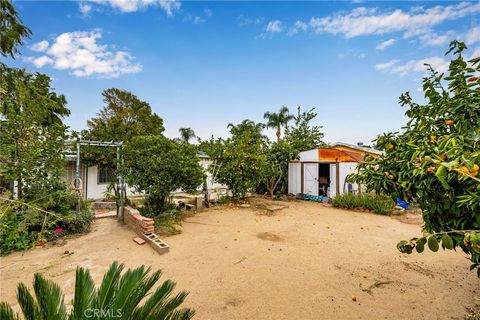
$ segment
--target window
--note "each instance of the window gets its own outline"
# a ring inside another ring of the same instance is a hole
[[[114,180],[112,167],[111,168],[107,166],[99,166],[98,169],[97,175],[98,175],[97,179],[99,184],[102,184],[109,183]]]

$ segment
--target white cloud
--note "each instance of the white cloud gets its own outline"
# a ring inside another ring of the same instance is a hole
[[[454,39],[456,35],[454,31],[449,31],[444,34],[440,35],[434,32],[425,33],[425,34],[420,36],[419,38],[422,45],[427,46],[437,46],[444,45],[453,40],[455,40]]]
[[[379,50],[383,50],[392,45],[395,44],[396,40],[392,38],[382,42],[376,46],[376,49]]]
[[[91,12],[92,8],[91,4],[81,1],[83,2],[79,2],[79,9],[83,16],[87,16]]]
[[[237,24],[240,28],[241,27],[252,25],[258,25],[264,22],[266,18],[262,17],[256,18],[251,18],[242,14],[237,17]]]
[[[308,27],[307,23],[299,20],[295,22],[295,23],[289,30],[287,34],[287,35],[291,36],[296,34],[301,31],[306,31]]]
[[[37,57],[29,57],[25,60],[32,63],[39,68],[49,64],[54,68],[60,70],[70,70],[72,74],[78,77],[82,77],[96,75],[103,77],[117,77],[123,74],[136,73],[141,71],[142,67],[131,54],[125,51],[112,51],[108,45],[103,45],[96,43],[102,36],[100,31],[87,32],[83,31],[63,33],[56,37],[50,46],[45,40],[33,45],[32,47],[41,48],[44,55]]]
[[[476,26],[478,27],[475,27],[470,30],[469,31],[466,36],[466,42],[469,44],[473,44],[480,41],[480,26]]]
[[[98,4],[107,5],[121,12],[125,13],[129,13],[138,11],[149,7],[158,6],[164,10],[169,16],[173,15],[175,11],[179,10],[181,6],[181,2],[178,0],[90,0]]]
[[[433,56],[427,58],[416,60],[411,60],[403,64],[398,64],[398,60],[394,60],[381,64],[374,65],[376,70],[383,70],[398,74],[401,76],[404,76],[410,73],[419,72],[425,72],[429,68],[425,65],[427,64],[431,65],[434,70],[438,72],[444,72],[448,70],[449,62],[442,57]]]
[[[268,23],[266,28],[266,32],[277,33],[282,31],[282,24],[280,20],[273,20]]]
[[[469,15],[473,15],[480,12],[480,2],[462,2],[457,4],[446,6],[439,5],[429,8],[417,7],[409,11],[404,11],[400,9],[386,12],[381,12],[376,8],[368,8],[362,7],[356,8],[347,13],[319,18],[313,16],[308,24],[318,33],[324,33],[341,34],[348,38],[369,35],[381,35],[396,32],[404,32],[404,36],[407,37],[426,33],[432,27],[448,20],[455,20]]]
[[[30,49],[37,52],[41,52],[45,51],[48,47],[49,46],[49,42],[45,40],[44,40],[30,46]]]
[[[375,66],[376,71],[377,70],[384,70],[392,68],[392,67],[398,63],[398,60],[392,60],[385,63],[377,64]]]

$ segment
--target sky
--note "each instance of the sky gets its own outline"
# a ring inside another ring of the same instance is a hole
[[[480,2],[441,1],[407,2],[334,1],[300,2],[276,1],[176,1],[161,0],[13,1],[23,21],[32,31],[32,35],[20,49],[22,54],[15,59],[0,58],[8,64],[52,76],[54,90],[66,96],[71,114],[65,121],[74,130],[86,129],[86,122],[103,107],[101,91],[113,87],[128,90],[149,103],[154,111],[163,118],[167,137],[178,137],[179,127],[191,127],[200,138],[228,136],[227,124],[249,119],[262,122],[265,111],[276,111],[285,104],[293,113],[298,105],[306,109],[314,107],[318,114],[314,124],[323,126],[326,142],[368,143],[381,133],[399,130],[406,121],[404,110],[398,103],[400,94],[408,90],[418,102],[422,102],[421,81],[426,74],[424,63],[430,63],[437,71],[447,71],[449,58],[444,56],[450,41],[456,39],[466,42],[468,47],[467,56],[480,56]],[[274,130],[269,130],[269,136],[274,138]]]

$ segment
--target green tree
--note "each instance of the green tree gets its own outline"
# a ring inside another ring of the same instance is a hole
[[[153,214],[158,214],[163,210],[171,192],[180,189],[186,192],[195,192],[199,186],[203,183],[204,172],[200,165],[196,147],[192,145],[183,143],[178,143],[172,140],[162,136],[140,136],[134,138],[124,145],[123,149],[125,162],[123,172],[127,183],[138,191],[147,193],[146,205],[153,211],[156,210]]]
[[[281,137],[281,130],[282,126],[286,127],[289,121],[293,119],[293,115],[290,114],[289,111],[288,107],[284,106],[282,106],[279,111],[278,113],[266,112],[263,117],[267,120],[266,127],[268,128],[272,128],[276,129],[277,142],[279,142]]]
[[[85,133],[87,138],[108,141],[130,141],[134,136],[151,135],[160,135],[164,132],[163,120],[156,114],[152,110],[149,104],[128,91],[122,90],[115,88],[111,88],[103,91],[102,95],[105,106],[100,111],[97,116],[87,121],[88,131]]]
[[[23,25],[21,20],[12,3],[8,0],[0,0],[0,54],[3,56],[11,56],[13,59],[18,52],[17,46],[23,45],[23,38],[30,37],[31,33],[30,29]]]
[[[419,252],[423,251],[426,243],[432,251],[437,251],[440,242],[445,250],[460,247],[465,252],[471,254],[472,268],[476,267],[480,277],[480,180],[478,176],[480,161],[480,83],[478,75],[480,71],[480,58],[475,58],[467,62],[463,54],[466,47],[463,43],[455,41],[450,44],[450,50],[446,53],[453,55],[447,75],[436,72],[430,67],[430,75],[423,80],[423,89],[427,101],[423,104],[415,103],[408,92],[399,97],[401,105],[408,107],[406,114],[409,119],[402,132],[384,134],[377,139],[377,147],[385,152],[377,158],[368,158],[362,166],[362,171],[357,177],[357,181],[364,183],[368,189],[405,199],[415,199],[422,210],[424,222],[425,233],[423,237],[400,242],[398,247],[402,252],[411,253],[414,248]]]
[[[100,287],[96,288],[88,269],[78,267],[76,273],[75,290],[71,310],[67,310],[64,296],[59,286],[51,280],[45,279],[43,275],[38,273],[34,275],[33,294],[29,292],[28,287],[21,282],[18,286],[18,300],[24,319],[47,320],[58,320],[71,319],[78,320],[97,319],[118,319],[122,320],[133,319],[142,320],[159,319],[182,320],[191,319],[195,312],[190,309],[178,309],[189,293],[183,292],[171,296],[176,284],[170,280],[166,280],[151,293],[148,293],[158,281],[161,275],[161,271],[157,271],[149,275],[150,269],[143,266],[135,269],[129,269],[122,274],[124,265],[113,262],[103,279]],[[20,318],[7,303],[3,302],[0,305],[0,320],[19,320]]]
[[[68,116],[71,112],[67,109],[65,97],[54,92],[51,86],[49,77],[41,73],[31,74],[22,69],[7,68],[4,64],[0,64],[0,82],[4,91],[0,92],[0,174],[6,181],[17,181],[18,197],[22,198],[26,189],[43,189],[60,177],[64,169],[64,142],[66,127],[62,122],[63,117]]]
[[[266,153],[266,161],[262,173],[265,181],[266,187],[269,192],[272,199],[276,191],[281,190],[285,191],[288,184],[287,180],[288,176],[288,163],[293,160],[298,156],[298,153],[289,142],[285,140],[278,141],[280,142],[270,144],[267,148]]]
[[[196,137],[194,130],[190,128],[181,128],[180,127],[179,132],[181,136],[181,140],[184,142],[188,143],[191,139]]]
[[[297,114],[293,118],[294,124],[291,126],[287,126],[285,134],[285,140],[289,141],[294,148],[299,152],[307,150],[327,146],[321,139],[325,136],[321,130],[323,126],[315,126],[310,123],[317,117],[317,113],[315,112],[315,108],[311,108],[310,110],[301,112],[301,107],[297,107]]]
[[[210,155],[215,162],[217,168],[209,168],[215,170],[216,180],[221,183],[227,185],[232,192],[234,198],[239,198],[244,197],[247,191],[255,188],[262,179],[262,172],[266,159],[264,151],[266,137],[263,136],[261,131],[265,126],[249,120],[245,120],[237,125],[229,124],[231,137],[223,142],[223,148],[216,154]]]

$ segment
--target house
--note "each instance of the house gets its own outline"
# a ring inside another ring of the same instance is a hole
[[[80,163],[80,177],[82,182],[81,189],[81,193],[85,199],[90,199],[94,200],[106,198],[109,186],[116,178],[109,167],[97,165],[89,166]],[[200,164],[207,174],[207,190],[226,189],[226,187],[214,181],[211,173],[207,171],[208,167],[213,163],[210,158],[205,152],[199,152],[198,155]],[[76,155],[66,155],[67,165],[63,177],[71,185],[76,176]],[[127,185],[126,188],[126,194],[128,197],[141,196],[144,194],[134,192],[136,191]],[[182,193],[181,189],[173,193]],[[197,191],[202,192],[203,186]]]
[[[290,162],[288,170],[288,192],[292,194],[299,194],[322,195],[332,197],[348,192],[355,192],[359,190],[358,184],[346,182],[347,176],[358,171],[357,165],[363,162],[366,155],[377,157],[382,153],[377,150],[360,145],[353,145],[345,143],[335,143],[329,148],[319,148],[300,152],[299,159]]]

